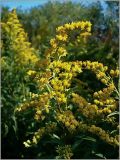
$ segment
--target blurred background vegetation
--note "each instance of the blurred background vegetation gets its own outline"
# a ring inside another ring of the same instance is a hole
[[[86,6],[81,3],[77,4],[70,1],[68,2],[60,3],[59,1],[54,3],[50,2],[46,3],[45,5],[34,7],[28,10],[24,10],[19,8],[17,10],[18,17],[26,33],[28,33],[28,40],[32,43],[32,47],[34,47],[38,52],[40,57],[44,54],[45,50],[46,50],[50,47],[49,40],[54,37],[57,26],[74,21],[83,21],[87,20],[92,22],[92,35],[84,45],[79,43],[75,44],[72,41],[69,48],[69,55],[66,60],[84,60],[99,61],[113,69],[118,66],[119,46],[119,1],[103,1],[106,5],[106,10],[99,0]],[[23,142],[25,138],[25,132],[28,128],[32,128],[33,123],[29,120],[29,116],[27,121],[22,114],[17,121],[14,112],[15,107],[26,97],[26,93],[31,90],[37,92],[35,89],[34,84],[24,76],[25,69],[17,70],[12,62],[8,60],[7,67],[2,67],[2,124],[2,158],[41,158],[40,150],[44,149],[45,145],[44,143],[42,147],[26,149],[23,145]],[[118,155],[117,151],[111,147],[105,146],[106,150],[99,149],[109,158],[117,157]],[[9,10],[9,7],[2,7],[1,16],[1,21],[5,21],[7,18]],[[49,153],[49,149],[45,151]],[[112,153],[109,154],[110,149]],[[91,146],[85,146],[89,148]],[[46,156],[45,158],[51,158]],[[7,52],[3,54],[8,54]]]

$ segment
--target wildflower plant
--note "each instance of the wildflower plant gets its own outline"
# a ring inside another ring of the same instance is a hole
[[[28,42],[27,33],[26,34],[22,26],[19,21],[17,16],[16,11],[14,8],[13,11],[8,14],[7,21],[1,23],[2,29],[2,40],[3,44],[2,47],[3,55],[1,56],[6,56],[6,52],[8,57],[9,56],[19,65],[23,66],[31,63],[32,60],[32,64],[33,64],[38,61],[38,58],[35,52],[36,52],[34,48],[32,48],[30,42]],[[9,49],[9,53],[8,51]]]
[[[118,82],[119,70],[111,70],[106,66],[99,62],[83,61],[68,61],[64,58],[69,54],[67,48],[72,40],[72,34],[76,31],[80,41],[87,42],[87,38],[91,35],[91,22],[87,21],[82,21],[78,22],[74,22],[61,26],[56,29],[56,35],[50,42],[51,47],[45,52],[45,56],[40,60],[36,64],[36,69],[28,71],[27,74],[34,80],[36,84],[38,89],[38,93],[31,93],[30,99],[19,105],[15,111],[22,113],[28,110],[34,110],[34,117],[35,121],[39,124],[39,128],[34,132],[32,137],[27,139],[24,143],[25,147],[30,147],[38,145],[47,135],[51,140],[51,136],[55,136],[58,140],[58,144],[54,146],[56,149],[55,153],[57,158],[81,158],[79,154],[80,150],[79,145],[81,144],[76,144],[79,137],[82,141],[91,140],[91,142],[94,138],[96,144],[98,144],[100,140],[105,144],[114,148],[114,149],[118,148],[119,144],[119,140],[118,135],[119,127],[117,113],[118,115],[118,101],[119,95],[117,87]],[[89,88],[87,88],[87,95],[84,95],[80,88],[84,89],[85,82],[79,79],[83,76],[80,76],[88,71],[95,76],[97,82],[98,82],[103,86],[100,90],[99,89],[89,91]],[[90,154],[94,154],[92,150]]]
[[[27,35],[24,30],[21,24],[20,23],[16,13],[16,12],[15,8],[13,11],[8,14],[6,20],[4,20],[1,24],[2,31],[1,34],[1,59],[0,57],[1,65],[1,72],[2,76],[1,81],[1,91],[2,111],[2,136],[5,138],[11,129],[15,132],[17,131],[17,124],[14,111],[15,107],[22,101],[26,99],[29,95],[30,87],[28,87],[30,83],[32,84],[26,76],[26,72],[29,70],[34,68],[35,64],[38,60],[38,58],[37,51],[30,46],[32,45],[28,41]]]

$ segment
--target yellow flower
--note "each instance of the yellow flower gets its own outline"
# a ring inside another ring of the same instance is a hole
[[[30,70],[26,73],[30,76],[36,73],[36,71]]]
[[[23,143],[25,146],[27,148],[31,146],[31,144],[30,140],[25,141],[27,142],[23,142]]]
[[[50,43],[53,48],[57,48],[57,44],[55,39],[56,38],[52,39],[51,38]]]
[[[114,70],[111,70],[110,73],[113,77],[114,74]]]
[[[56,35],[57,40],[62,41],[67,41],[68,36],[67,35],[67,34],[62,35],[60,34],[61,35]]]
[[[38,57],[36,53],[35,49],[31,48],[29,44],[28,46],[27,38],[27,34],[25,33],[23,28],[22,27],[22,26],[19,21],[16,13],[16,10],[13,11],[15,12],[11,12],[8,14],[8,18],[5,24],[2,28],[5,33],[8,37],[9,40],[10,38],[11,43],[9,44],[11,49],[14,54],[14,58],[16,63],[18,64],[16,65],[23,65],[21,66],[31,64],[31,60],[33,65],[34,64],[38,61]]]

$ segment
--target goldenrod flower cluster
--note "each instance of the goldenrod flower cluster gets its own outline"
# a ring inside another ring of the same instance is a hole
[[[67,31],[71,31],[77,29],[81,30],[82,31],[90,32],[91,30],[91,26],[92,24],[88,21],[78,21],[80,22],[76,22],[68,23],[62,26],[60,26],[56,29],[57,33],[63,33]]]
[[[90,119],[92,119],[96,117],[98,113],[98,109],[97,105],[92,104],[88,103],[85,99],[77,94],[73,93],[72,92],[73,99],[72,97],[72,102],[76,104],[78,104],[78,109],[76,110],[80,113],[81,113],[86,117]]]
[[[73,103],[78,105],[78,109],[77,110],[78,112],[83,114],[86,117],[90,119],[94,119],[98,117],[102,117],[109,114],[117,108],[117,104],[115,100],[116,99],[110,98],[105,101],[106,100],[101,101],[103,100],[100,101],[96,99],[94,101],[95,104],[88,103],[86,99],[79,95],[74,93],[72,93],[72,98],[73,96],[72,101]],[[97,92],[99,93],[103,92],[101,91],[102,92]],[[96,91],[95,93],[97,93]]]
[[[13,10],[13,11],[9,13],[8,17],[7,22],[2,23],[2,30],[4,34],[8,37],[10,41],[9,46],[10,50],[15,54],[13,56],[15,61],[19,64],[24,65],[30,64],[30,63],[34,64],[38,61],[38,57],[37,57],[35,49],[31,47],[30,41],[29,43],[28,41],[27,34],[25,33],[23,28],[22,27],[22,26],[19,21],[16,13],[16,10]],[[5,43],[4,45],[3,43],[3,49],[4,47]]]
[[[60,123],[61,121],[70,132],[74,132],[77,128],[78,124],[78,122],[75,118],[72,112],[68,110],[62,113],[58,113],[56,118]]]
[[[101,128],[99,127],[95,127],[97,126],[93,125],[87,130],[90,131],[92,133],[96,134],[97,135],[103,140],[107,142],[107,143],[112,145],[115,146],[117,145],[118,147],[119,143],[116,138],[112,137],[105,131]]]
[[[115,88],[115,87],[114,83],[110,83],[106,88],[102,88],[104,89],[97,92],[94,92],[93,96],[95,97],[93,98],[97,98],[100,99],[98,98],[102,99],[100,98],[105,99],[107,98],[105,97],[108,97],[114,92]]]
[[[36,71],[32,70],[30,70],[26,73],[30,76],[37,74],[36,73]]]
[[[87,69],[93,71],[96,75],[96,76],[98,79],[99,80],[106,85],[106,83],[107,85],[109,81],[109,77],[106,75],[105,71],[106,72],[108,68],[107,66],[103,66],[103,64],[98,62],[84,61],[83,63],[82,61],[82,67],[83,69]],[[81,62],[79,62],[80,63],[81,65]]]
[[[115,124],[113,119],[108,117],[109,114],[117,109],[118,104],[112,93],[116,94],[116,88],[114,83],[111,78],[108,74],[108,67],[99,62],[83,61],[65,62],[60,58],[69,54],[66,50],[66,44],[69,40],[69,35],[71,31],[76,30],[80,31],[81,36],[85,36],[90,34],[91,28],[91,22],[74,22],[69,24],[58,27],[56,31],[57,33],[56,37],[50,40],[51,47],[46,53],[46,59],[45,63],[43,70],[41,67],[35,77],[35,81],[37,81],[40,89],[40,93],[38,96],[34,95],[30,102],[24,104],[19,108],[22,110],[32,107],[35,109],[35,120],[44,120],[43,123],[45,123],[45,118],[49,115],[52,119],[56,120],[57,124],[61,124],[61,126],[66,128],[71,134],[78,130],[85,132],[93,133],[99,136],[101,139],[114,146],[119,145],[115,138],[110,136],[109,131],[105,131],[101,128],[96,126],[99,122],[108,121]],[[101,81],[101,82],[107,87],[95,92],[92,91],[91,99],[85,97],[85,98],[81,95],[72,90],[72,83],[74,79],[80,73],[84,72],[84,70],[90,70],[95,74],[97,79]],[[46,134],[46,127],[42,127],[35,135],[33,139],[34,143],[36,144],[42,135]],[[81,115],[83,119],[81,122],[78,115]],[[29,71],[28,74],[31,75],[34,73]],[[55,128],[59,130],[59,125]],[[115,70],[115,76],[117,73]],[[96,125],[90,125],[94,123]],[[48,59],[48,63],[46,62]],[[41,66],[41,64],[37,65]]]
[[[62,81],[57,78],[55,78],[51,80],[51,85],[53,89],[52,95],[54,95],[54,97],[57,101],[57,102],[61,104],[62,103],[66,103],[67,101],[66,94],[64,93],[65,89],[65,86],[66,88],[69,84],[69,81]]]
[[[42,120],[46,117],[43,115],[47,113],[48,114],[51,107],[50,104],[50,99],[51,97],[49,93],[46,92],[41,95],[39,97],[37,105],[33,107],[37,107],[34,109],[36,110],[35,119],[37,120],[42,119]]]
[[[55,158],[60,159],[71,159],[72,155],[73,157],[72,149],[71,145],[66,145],[64,146],[58,146],[56,150],[56,151],[58,154],[59,155]]]
[[[120,74],[120,70],[116,69],[117,70],[110,70],[110,75],[113,77],[118,77]]]
[[[28,140],[25,142],[22,143],[26,146],[24,147],[29,147],[34,144],[37,144],[39,142],[43,135],[51,133],[55,131],[56,127],[56,123],[55,122],[51,122],[45,125],[47,126],[44,127],[40,127],[42,128],[38,129],[38,131],[34,133],[34,135],[31,141],[29,140]]]
[[[60,61],[55,61],[51,62],[50,66],[49,64],[49,68],[54,74],[54,75],[50,82],[50,84],[53,90],[54,96],[58,102],[58,103],[62,104],[60,103],[65,103],[67,102],[67,98],[66,91],[70,86],[72,77],[73,77],[73,74],[71,72],[71,63],[63,62],[59,60]]]
[[[32,94],[32,100],[30,102],[26,102],[20,105],[16,110],[17,111],[23,111],[29,108],[33,108],[35,111],[35,119],[37,120],[41,120],[39,119],[44,120],[45,118],[45,114],[48,114],[51,107],[50,105],[50,101],[51,95],[49,93],[45,92],[44,93],[40,95],[34,94],[36,95]]]
[[[52,75],[53,74],[49,71],[45,71],[47,72],[38,72],[38,74],[36,74],[35,78],[35,82],[37,82],[38,88],[41,90],[45,88],[45,86],[49,84],[49,79],[51,79]]]
[[[104,89],[97,92],[94,92],[93,97],[95,98],[94,101],[95,104],[102,108],[102,109],[99,110],[100,115],[102,113],[108,114],[112,112],[113,110],[114,112],[116,108],[117,110],[118,105],[117,101],[112,97],[110,97],[113,92],[115,91],[115,87],[113,83],[110,83],[107,88],[104,88]]]
[[[91,35],[91,23],[88,21],[83,21],[79,22],[74,22],[66,24],[62,26],[59,26],[56,30],[57,33],[55,38],[54,38],[50,40],[51,48],[50,53],[49,51],[49,55],[55,55],[56,57],[56,53],[57,54],[59,58],[60,58],[67,55],[68,54],[65,48],[65,45],[64,44],[69,41],[69,38],[70,32],[76,29],[80,32],[80,36],[84,38],[82,39],[86,39],[86,38]]]
[[[94,134],[98,136],[99,136],[99,138],[108,143],[109,144],[110,144],[116,147],[117,146],[119,146],[119,142],[117,138],[118,137],[114,137],[110,136],[110,134],[106,132],[106,131],[101,128],[94,125],[90,125],[92,126],[86,124],[82,122],[80,122],[79,125],[79,129],[83,132],[89,132]]]

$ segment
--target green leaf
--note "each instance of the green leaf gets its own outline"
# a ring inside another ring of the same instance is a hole
[[[99,153],[98,154],[94,154],[97,156],[101,158],[107,159],[102,155],[104,154]]]
[[[77,146],[78,148],[79,146],[83,140],[81,139],[82,140],[78,140],[72,147],[73,150],[76,150]]]
[[[117,132],[117,130],[114,130],[110,133],[113,134]]]
[[[68,109],[73,109],[73,105],[71,103],[68,107]]]
[[[5,124],[5,131],[4,136],[6,136],[7,135],[9,130],[8,125]]]
[[[97,153],[93,150],[92,149],[92,154],[93,154],[101,158],[106,159],[106,157],[103,157],[105,156],[101,153]]]
[[[53,91],[52,90],[52,87],[48,84],[46,84],[46,86],[49,92]]]
[[[16,135],[17,135],[16,131],[17,133],[17,122],[15,116],[14,115],[11,117],[14,123],[14,125],[12,126]]]
[[[116,111],[114,112],[109,114],[108,117],[114,116],[115,115],[119,115],[120,113],[120,112]]]
[[[55,134],[53,134],[53,137],[60,140],[60,137]]]
[[[82,139],[94,142],[96,142],[96,139],[92,137],[86,136],[88,137],[83,137]]]

